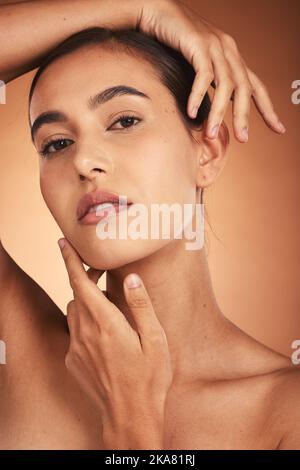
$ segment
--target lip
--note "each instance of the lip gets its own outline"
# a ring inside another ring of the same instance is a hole
[[[80,200],[77,209],[77,218],[80,223],[97,223],[101,218],[105,217],[105,213],[109,212],[109,209],[105,209],[97,215],[96,212],[89,212],[90,208],[94,206],[98,205],[102,203],[109,202],[115,204],[114,209],[115,209],[114,213],[118,213],[120,210],[127,209],[133,202],[129,200],[126,196],[121,196],[118,194],[105,191],[101,190],[97,190],[84,195]]]

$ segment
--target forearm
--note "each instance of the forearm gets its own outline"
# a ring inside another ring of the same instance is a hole
[[[135,27],[139,18],[142,0],[35,0],[0,6],[0,32],[1,50],[0,79],[6,83],[39,66],[42,59],[54,47],[70,35],[82,29],[95,26],[120,28]]]

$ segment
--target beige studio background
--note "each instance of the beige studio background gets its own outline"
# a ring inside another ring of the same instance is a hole
[[[300,200],[299,121],[300,106],[292,103],[292,81],[300,79],[299,60],[299,20],[300,2],[296,0],[214,0],[184,1],[235,38],[246,62],[267,85],[276,108],[288,130],[284,136],[276,135],[267,128],[253,106],[250,124],[250,141],[246,144],[240,144],[233,138],[230,108],[226,120],[231,133],[228,164],[214,186],[206,194],[206,207],[212,231],[207,224],[210,269],[217,298],[224,314],[246,332],[277,351],[290,355],[292,341],[300,338],[300,241],[299,204]],[[63,311],[72,294],[57,243],[61,233],[44,203],[39,189],[38,158],[31,143],[27,119],[27,99],[29,87],[34,73],[30,72],[7,85],[7,103],[0,106],[0,234],[4,247],[14,259],[35,281],[39,283]],[[105,276],[100,285],[105,287]]]

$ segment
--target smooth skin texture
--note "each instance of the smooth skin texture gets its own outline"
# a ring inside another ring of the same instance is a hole
[[[45,55],[56,45],[74,32],[91,26],[126,27],[138,28],[142,31],[179,50],[194,67],[196,75],[187,106],[188,114],[193,117],[211,83],[216,89],[207,128],[207,137],[216,138],[230,100],[233,99],[233,126],[235,136],[240,143],[248,142],[249,117],[251,98],[269,128],[280,134],[285,132],[284,126],[280,121],[275,111],[266,87],[253,71],[248,68],[240,54],[235,40],[189,8],[181,1],[169,0],[35,0],[0,6],[0,39],[2,47],[1,53],[0,78],[6,83],[38,66]]]
[[[199,448],[294,448],[299,445],[299,371],[290,366],[290,360],[260,344],[241,331],[224,317],[217,304],[212,289],[204,251],[190,252],[184,250],[182,241],[147,241],[126,246],[115,240],[113,256],[107,257],[99,244],[90,245],[92,252],[83,250],[95,237],[88,227],[77,227],[72,215],[80,195],[99,186],[110,190],[120,188],[140,202],[153,202],[154,194],[158,202],[176,200],[199,202],[200,190],[214,182],[225,163],[225,147],[222,131],[216,140],[206,139],[202,133],[194,132],[199,144],[187,134],[167,90],[150,73],[149,65],[141,60],[120,54],[118,62],[110,52],[87,47],[83,56],[75,53],[51,65],[39,83],[32,105],[31,119],[54,104],[69,115],[68,125],[52,124],[40,129],[35,141],[38,151],[43,139],[59,135],[75,142],[55,156],[41,161],[41,187],[48,207],[83,259],[94,256],[107,271],[107,297],[132,325],[133,317],[123,290],[123,281],[132,271],[140,274],[156,315],[166,335],[172,364],[173,380],[165,405],[164,448],[174,449]],[[1,367],[0,440],[2,448],[105,448],[102,438],[103,418],[93,399],[84,392],[65,365],[65,358],[71,344],[66,320],[51,300],[13,261],[1,246],[1,299],[0,320],[1,334],[9,346],[10,366]],[[107,85],[108,76],[133,86],[125,67],[132,70],[133,60],[136,72],[134,86],[148,91],[152,98],[151,104],[141,104],[132,97],[120,97],[94,112],[86,110],[86,98]],[[109,125],[128,107],[143,119],[141,127],[123,131],[119,121],[116,135]],[[71,76],[69,67],[81,69],[85,93],[71,93]],[[64,165],[64,184],[57,187],[57,194],[52,193],[51,186]],[[169,138],[170,128],[176,128],[180,145]],[[156,172],[164,166],[172,177],[166,188],[165,171]],[[145,425],[137,422],[136,434],[145,434]],[[144,189],[145,175],[155,171]],[[61,205],[66,195],[71,202],[71,206]],[[178,179],[182,182],[182,193],[178,195]],[[101,367],[95,351],[94,360]],[[101,52],[101,63],[95,60]],[[93,68],[87,67],[93,57]],[[136,187],[135,196],[130,192]],[[53,73],[57,77],[53,85]],[[147,140],[147,131],[152,138]]]
[[[42,194],[49,209],[65,235],[85,263],[96,269],[107,270],[107,298],[123,313],[130,324],[134,326],[134,319],[123,290],[123,281],[132,271],[139,274],[146,288],[156,315],[166,335],[172,364],[173,380],[165,402],[164,448],[276,448],[283,439],[285,414],[280,415],[280,401],[269,407],[286,377],[299,377],[299,371],[291,367],[288,359],[263,346],[242,332],[224,317],[217,304],[213,291],[204,250],[190,251],[185,249],[185,239],[173,240],[97,240],[94,226],[81,226],[74,216],[78,202],[84,193],[100,188],[126,195],[129,199],[149,207],[150,203],[199,203],[202,189],[213,184],[226,163],[226,142],[223,133],[216,140],[206,139],[204,131],[194,130],[190,134],[183,124],[171,95],[156,77],[151,65],[141,58],[98,46],[88,46],[52,63],[40,78],[32,100],[30,114],[31,124],[41,113],[56,108],[68,116],[68,122],[46,124],[39,129],[35,138],[35,145],[39,153],[50,139],[62,139],[58,151],[54,144],[48,149],[49,155],[40,158],[40,178]],[[98,92],[118,84],[125,84],[146,93],[150,99],[127,95],[119,96],[92,110],[87,107],[88,98]],[[102,368],[97,350],[90,347],[90,360],[96,370]],[[91,345],[91,335],[97,328],[92,324],[81,336],[81,342]],[[134,117],[129,126],[117,119],[127,112]],[[124,360],[124,373],[130,375],[130,365]],[[115,413],[119,416],[118,405],[123,400],[116,400]],[[169,364],[162,359],[162,372]],[[86,305],[92,298],[85,292]],[[74,83],[74,74],[83,80]],[[61,173],[64,177],[63,184],[59,184]],[[111,360],[111,371],[117,365]],[[137,431],[143,436],[143,425]],[[134,78],[129,72],[135,70]]]
[[[67,368],[94,402],[95,408],[100,409],[103,427],[103,444],[106,449],[125,449],[163,449],[164,412],[166,399],[173,380],[171,361],[166,335],[157,318],[150,299],[141,279],[135,274],[131,274],[124,279],[124,292],[136,329],[131,326],[122,313],[104,294],[97,286],[97,282],[104,272],[91,268],[86,272],[79,257],[71,246],[64,238],[59,241],[73,293],[75,298],[67,305],[67,317],[70,335],[70,347],[65,359]],[[147,424],[146,438],[139,430]]]

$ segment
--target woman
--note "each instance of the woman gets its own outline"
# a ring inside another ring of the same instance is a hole
[[[202,127],[208,118],[209,104],[207,97],[203,100],[194,124],[183,111],[192,74],[176,96],[172,95],[168,82],[163,82],[160,68],[149,59],[150,45],[165,58],[173,56],[154,41],[144,39],[134,32],[118,33],[112,45],[110,31],[104,31],[105,40],[99,40],[102,32],[93,31],[77,34],[78,45],[68,54],[59,48],[47,60],[46,65],[34,82],[30,96],[30,120],[35,147],[40,154],[41,188],[46,203],[68,240],[62,249],[75,299],[67,306],[71,341],[70,347],[65,320],[46,294],[16,266],[2,250],[1,284],[3,303],[1,310],[7,314],[2,333],[13,351],[9,367],[2,368],[1,441],[4,448],[289,448],[300,442],[296,416],[298,374],[290,368],[288,359],[263,346],[242,332],[224,317],[217,304],[212,290],[204,250],[185,251],[183,240],[100,240],[96,237],[95,221],[84,213],[90,207],[80,204],[100,201],[84,198],[99,189],[126,194],[133,203],[142,203],[148,207],[153,202],[200,202],[204,189],[214,181],[224,165],[227,136],[223,124],[217,138],[208,139]],[[128,86],[112,98],[112,94],[90,100],[97,92],[120,84]],[[146,288],[128,289],[123,281],[132,279],[131,273],[139,273]],[[103,270],[107,270],[107,299],[96,284]],[[175,71],[183,81],[187,67],[182,58],[175,58],[181,65]],[[67,121],[55,115],[44,117],[51,109],[67,115]],[[85,273],[80,258],[92,269]],[[126,34],[132,48],[122,43]],[[180,282],[183,287],[179,294],[174,288]],[[92,43],[82,39],[94,34]],[[67,351],[66,369],[63,361]],[[270,408],[271,398],[276,405]]]

